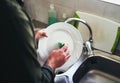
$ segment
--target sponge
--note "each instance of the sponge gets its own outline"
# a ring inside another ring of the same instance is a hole
[[[61,48],[66,44],[62,42],[58,42],[58,47]]]

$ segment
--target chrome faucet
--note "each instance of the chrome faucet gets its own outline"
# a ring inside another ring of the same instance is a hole
[[[92,36],[93,38],[92,30],[88,23],[84,20],[79,18],[70,18],[66,20],[65,23],[68,23],[72,21],[77,21],[82,23],[87,26],[87,27],[89,30],[89,39],[88,40],[84,42],[84,45],[87,50],[88,55],[93,55],[93,49],[92,48],[93,40]]]

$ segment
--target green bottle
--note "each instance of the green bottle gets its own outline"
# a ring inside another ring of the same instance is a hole
[[[48,25],[50,25],[57,22],[58,21],[57,18],[56,11],[54,7],[54,4],[50,4],[50,8],[48,12]]]

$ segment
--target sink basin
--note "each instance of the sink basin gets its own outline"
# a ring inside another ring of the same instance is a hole
[[[78,82],[81,83],[119,83],[120,81],[120,79],[117,78],[106,73],[96,70],[91,70]]]
[[[74,74],[73,77],[73,82],[76,83],[88,83],[87,80],[87,79],[91,79],[94,80],[94,83],[120,83],[120,62],[117,60],[110,58],[102,56],[93,56],[89,57],[82,63]]]
[[[69,69],[65,72],[61,74],[56,75],[55,79],[55,83],[120,83],[120,57],[119,57],[115,55],[110,54],[103,52],[102,52],[98,50],[94,50],[94,55],[87,55],[83,54],[75,64]],[[92,81],[88,82],[88,80],[89,79]]]

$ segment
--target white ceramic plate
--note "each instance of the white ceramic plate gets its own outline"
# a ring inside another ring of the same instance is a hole
[[[47,59],[50,52],[54,49],[58,48],[58,42],[62,42],[66,44],[64,45],[67,45],[70,52],[71,56],[64,65],[58,68],[57,69],[57,70],[61,70],[65,71],[75,63],[79,58],[81,54],[83,46],[83,40],[82,40],[80,32],[73,26],[70,24],[62,22],[58,22],[58,23],[53,24],[49,26],[45,29],[44,29],[48,36],[49,37],[44,37],[39,40],[38,47],[38,52],[40,56],[40,59],[39,59],[42,66]]]

